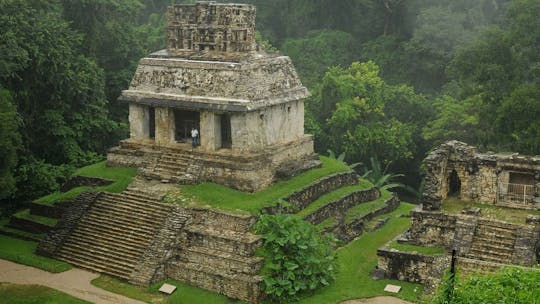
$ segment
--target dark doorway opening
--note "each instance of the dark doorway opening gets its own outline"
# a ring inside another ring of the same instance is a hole
[[[195,111],[179,110],[178,109],[174,111],[175,123],[175,139],[177,142],[190,143],[191,141],[191,132],[192,128],[198,129],[199,133],[199,137],[201,136],[200,129],[200,113]]]
[[[461,182],[456,170],[452,170],[451,175],[450,173],[449,181],[448,196],[459,197],[461,189]]]
[[[151,107],[149,107],[149,138],[151,139],[155,139],[155,108]]]
[[[231,122],[230,115],[220,115],[221,142],[221,148],[232,148]]]

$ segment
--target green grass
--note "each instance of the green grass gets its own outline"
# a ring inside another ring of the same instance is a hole
[[[54,304],[58,303],[67,304],[81,304],[92,303],[74,297],[57,290],[38,285],[23,285],[4,283],[0,283],[0,295],[1,303],[8,304],[32,304],[43,303]]]
[[[54,227],[57,224],[58,220],[56,219],[42,216],[36,215],[30,213],[30,209],[25,209],[23,210],[18,212],[13,215],[14,217],[27,220],[45,225],[50,227]]]
[[[416,252],[421,254],[430,255],[442,255],[446,253],[446,249],[442,247],[430,247],[420,246],[408,244],[402,244],[397,242],[393,242],[387,247],[390,249],[395,249],[399,251],[408,252]]]
[[[318,290],[312,295],[301,300],[299,303],[335,304],[348,299],[363,298],[384,295],[393,295],[411,301],[418,300],[419,296],[423,293],[423,285],[391,280],[371,280],[370,273],[377,264],[377,257],[376,253],[377,249],[407,229],[411,223],[409,218],[399,217],[403,214],[408,214],[416,205],[402,203],[396,210],[390,213],[391,219],[380,229],[372,233],[365,233],[357,239],[338,250],[337,260],[339,265],[339,272],[337,273],[336,280],[331,285]],[[396,295],[387,293],[383,291],[386,284],[393,284],[402,286],[402,290]]]
[[[148,303],[155,304],[159,303],[170,304],[189,304],[193,303],[216,304],[221,304],[244,303],[244,302],[233,300],[221,295],[199,288],[188,285],[184,283],[173,280],[166,280],[165,282],[172,285],[177,286],[177,290],[172,295],[168,296],[161,293],[158,290],[164,282],[159,282],[148,287],[140,287],[132,285],[121,280],[102,275],[90,282],[95,286],[111,292],[123,295],[127,297]]]
[[[260,192],[252,193],[243,192],[212,183],[207,183],[196,185],[188,185],[180,186],[179,194],[179,198],[175,198],[173,195],[169,197],[168,201],[173,201],[180,204],[202,206],[207,206],[219,209],[244,212],[248,212],[252,214],[257,214],[262,208],[273,205],[276,201],[289,195],[295,191],[304,187],[316,181],[321,178],[331,174],[350,170],[345,164],[339,161],[325,157],[320,157],[323,167],[310,170],[288,180],[278,182]]]
[[[38,268],[49,272],[58,273],[71,269],[71,265],[52,259],[40,256],[34,253],[38,244],[35,242],[23,240],[6,236],[0,235],[0,258],[12,261],[18,263]]]
[[[441,208],[444,213],[457,214],[467,207],[475,207],[481,209],[481,217],[509,222],[519,224],[525,224],[526,217],[530,214],[540,216],[540,210],[526,210],[490,205],[488,204],[461,200],[453,198],[449,198],[444,200]]]
[[[106,167],[106,160],[95,164],[78,169],[74,172],[73,176],[81,176],[101,178],[114,181],[112,184],[94,188],[98,191],[103,191],[117,193],[122,192],[131,182],[136,174],[136,168],[112,167]],[[74,199],[81,193],[92,188],[87,186],[83,186],[74,188],[66,192],[55,192],[40,198],[34,202],[47,205],[51,205],[59,201],[64,201]]]
[[[385,201],[391,197],[392,193],[384,189],[381,193],[381,197],[373,201],[368,202],[359,204],[348,210],[345,216],[345,222],[348,224],[372,211],[376,210],[384,206]]]
[[[322,196],[307,206],[307,207],[296,214],[298,217],[302,218],[314,212],[320,208],[349,194],[358,191],[367,189],[372,187],[372,184],[368,181],[362,178],[357,185],[349,186],[340,188],[336,190],[326,194]]]

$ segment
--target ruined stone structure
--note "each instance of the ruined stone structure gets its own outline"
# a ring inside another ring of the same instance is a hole
[[[311,136],[304,134],[304,99],[309,96],[307,89],[302,85],[289,58],[275,54],[269,54],[260,49],[255,42],[255,6],[239,4],[218,4],[214,2],[199,2],[194,5],[175,5],[168,8],[168,49],[154,53],[141,60],[129,88],[123,92],[119,99],[129,103],[130,137],[108,153],[108,165],[139,166],[148,178],[179,183],[191,183],[210,181],[249,191],[259,190],[271,184],[280,168],[294,163],[303,170],[318,164],[313,159],[313,141]],[[191,152],[191,128],[199,130],[201,145]]]
[[[462,200],[474,201],[523,209],[540,209],[540,157],[523,156],[516,153],[510,154],[478,153],[475,148],[459,141],[453,141],[443,144],[429,154],[424,163],[426,169],[425,188],[422,200],[425,210],[439,210],[443,199],[449,196],[456,196]]]
[[[384,247],[378,250],[379,267],[388,277],[407,281],[425,283],[429,289],[439,281],[444,270],[450,263],[449,255],[454,249],[458,255],[457,264],[462,274],[470,272],[493,272],[505,265],[534,266],[540,263],[540,218],[530,215],[524,224],[518,224],[483,218],[479,208],[464,209],[460,214],[448,214],[441,211],[442,200],[450,196],[455,196],[463,200],[470,200],[499,206],[526,209],[538,209],[540,205],[539,193],[540,185],[540,158],[508,154],[478,153],[475,148],[459,141],[450,141],[433,150],[424,161],[426,171],[425,188],[422,199],[422,207],[412,213],[412,227],[398,238],[398,242],[430,247],[444,247],[448,254],[439,256],[430,256],[418,253],[402,252]]]

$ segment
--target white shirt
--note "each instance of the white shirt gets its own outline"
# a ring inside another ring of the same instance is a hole
[[[197,129],[193,129],[191,132],[191,136],[193,137],[197,137],[198,135],[198,130]]]

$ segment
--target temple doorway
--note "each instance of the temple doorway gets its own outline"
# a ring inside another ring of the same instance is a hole
[[[226,115],[220,115],[221,144],[221,148],[231,148],[232,146],[231,126],[231,122],[230,115],[224,114]]]
[[[149,138],[151,139],[155,139],[155,108],[153,107],[149,107],[149,119],[148,123],[149,129]]]
[[[458,197],[460,196],[461,186],[461,182],[456,170],[452,170],[452,171],[449,177],[448,194],[449,197]]]
[[[200,113],[195,111],[180,110],[176,109],[174,112],[175,122],[175,138],[176,142],[189,143],[191,142],[191,132],[192,128],[198,129],[199,133],[199,137],[201,136],[200,129]]]

